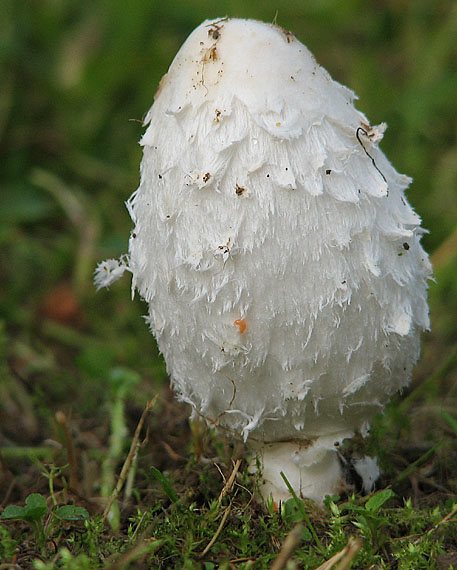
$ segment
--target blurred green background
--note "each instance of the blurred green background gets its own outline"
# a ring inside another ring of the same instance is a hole
[[[123,203],[137,186],[141,151],[137,143],[143,131],[141,120],[151,104],[156,87],[186,36],[204,19],[229,15],[273,21],[297,34],[334,78],[352,88],[360,98],[358,106],[374,124],[385,121],[390,125],[381,146],[398,170],[415,178],[407,196],[431,232],[423,238],[426,249],[434,256],[437,282],[431,285],[433,332],[426,336],[424,358],[415,378],[417,383],[445,365],[431,392],[450,399],[456,378],[454,357],[457,334],[457,127],[457,7],[454,0],[304,0],[300,1],[182,0],[163,2],[152,0],[0,0],[0,239],[1,321],[0,436],[7,445],[40,442],[48,432],[53,410],[59,406],[73,407],[73,413],[87,417],[102,412],[107,381],[118,365],[141,374],[142,388],[133,395],[140,406],[166,376],[152,338],[140,317],[147,309],[138,299],[131,303],[128,279],[96,294],[91,276],[98,261],[125,253],[131,223]]]

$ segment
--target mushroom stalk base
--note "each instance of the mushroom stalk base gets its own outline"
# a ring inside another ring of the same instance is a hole
[[[319,438],[311,443],[289,442],[268,443],[261,446],[251,446],[253,458],[250,464],[250,471],[255,473],[258,465],[262,475],[261,494],[266,499],[271,495],[276,502],[285,501],[292,497],[281,475],[282,471],[298,497],[311,499],[320,504],[326,496],[340,493],[344,488],[343,472],[337,451],[333,445],[325,438]]]

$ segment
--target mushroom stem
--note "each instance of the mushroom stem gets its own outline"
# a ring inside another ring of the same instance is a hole
[[[255,472],[258,465],[262,475],[262,482],[260,490],[263,497],[267,497],[271,494],[275,502],[284,501],[292,497],[281,475],[282,470],[298,497],[311,499],[321,504],[326,495],[340,494],[342,490],[343,472],[336,448],[329,445],[329,438],[322,437],[315,440],[311,443],[295,442],[277,442],[255,446],[251,444],[250,449],[254,456],[250,464],[251,472]]]

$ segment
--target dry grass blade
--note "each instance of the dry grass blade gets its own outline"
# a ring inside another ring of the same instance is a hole
[[[349,569],[351,564],[355,557],[362,548],[362,542],[360,539],[351,537],[348,542],[345,548],[341,551],[333,556],[317,568],[314,570],[330,570],[334,568],[336,570],[345,570]]]
[[[303,526],[302,524],[297,524],[287,536],[277,557],[273,563],[270,570],[281,570],[286,568],[287,563],[290,558],[300,542]]]
[[[441,526],[453,520],[453,518],[457,513],[457,505],[455,505],[453,509],[444,517],[428,531],[425,534],[425,536],[431,535],[433,533]],[[423,538],[424,535],[420,535],[414,542],[415,545],[419,544]]]
[[[434,530],[438,528],[440,526],[450,521],[457,513],[457,504],[451,511],[450,513],[449,513],[441,520],[435,525]]]
[[[129,568],[133,562],[159,549],[164,544],[165,540],[157,540],[154,538],[143,538],[137,543],[133,549],[123,554],[115,561],[105,566],[105,570],[123,570]]]
[[[238,471],[241,464],[241,460],[239,458],[235,463],[231,474],[229,478],[226,482],[218,498],[218,503],[220,504],[223,498],[232,491],[234,482]],[[201,551],[200,558],[206,555],[212,547],[220,534],[230,513],[231,509],[231,504],[225,510],[220,523],[214,535],[208,544],[202,552]]]
[[[202,557],[206,555],[212,547],[216,541],[221,532],[230,513],[231,509],[231,505],[229,505],[225,510],[223,516],[219,525],[214,535],[211,540],[205,548],[200,555],[200,557]]]
[[[229,478],[225,484],[218,498],[218,502],[220,503],[224,497],[232,491],[233,485],[240,466],[241,464],[241,459],[239,459],[235,462],[233,470]]]
[[[141,416],[134,434],[129,452],[123,466],[117,483],[109,499],[102,516],[102,522],[106,521],[112,505],[121,490],[126,479],[134,458],[139,439],[140,433],[146,417],[157,401],[158,395],[157,395],[149,402],[148,402]]]

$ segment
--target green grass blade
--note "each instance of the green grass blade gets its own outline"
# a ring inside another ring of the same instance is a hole
[[[316,532],[308,516],[303,502],[297,496],[286,476],[282,470],[280,474],[286,485],[288,489],[295,501],[298,509],[303,518],[307,525],[313,537],[316,544],[321,552],[324,553],[325,551],[321,542],[318,537]]]
[[[170,483],[162,473],[155,467],[151,466],[150,468],[151,472],[154,477],[160,484],[167,495],[172,502],[175,503],[179,501],[179,497],[178,496],[172,487]]]

